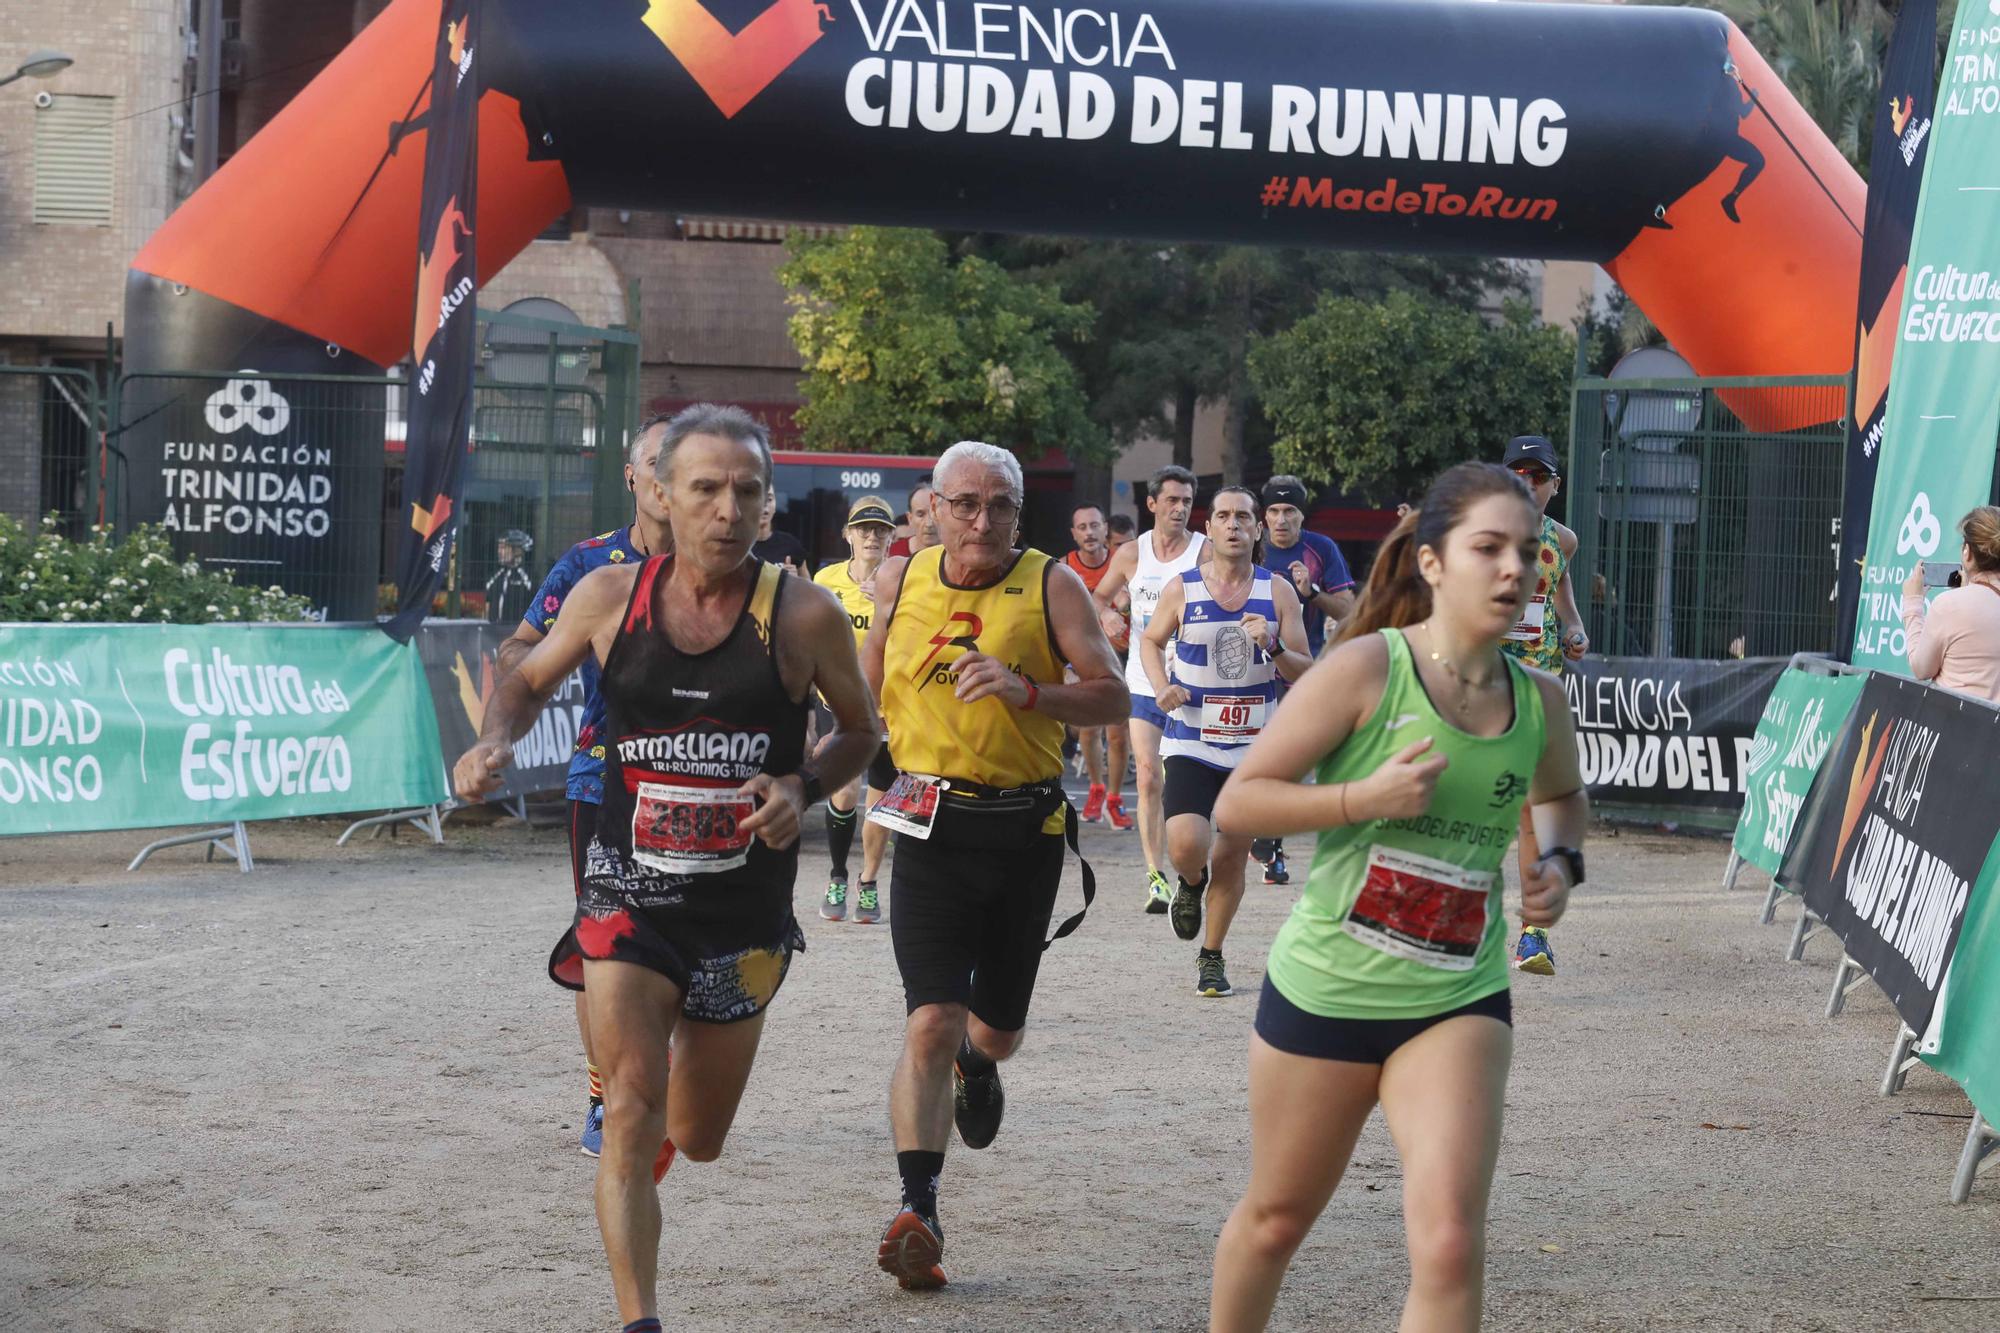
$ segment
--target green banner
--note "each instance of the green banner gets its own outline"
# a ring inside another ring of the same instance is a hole
[[[1953,529],[1966,512],[1988,500],[2000,427],[2000,398],[1991,388],[2000,377],[2000,126],[2000,26],[1967,22],[1957,24],[1941,85],[1908,265],[1857,616],[1853,664],[1908,674],[1901,610],[1902,583],[1919,560],[1957,561],[1961,545]]]
[[[1860,694],[1867,677],[1860,674],[1829,676],[1795,668],[1786,670],[1771,693],[1757,725],[1744,782],[1744,803],[1734,836],[1733,848],[1746,861],[1775,876],[1814,776]]]
[[[1989,1121],[2000,1124],[2000,1025],[1993,1018],[2000,1010],[2000,841],[1985,861],[1967,901],[1956,948],[1927,1033],[1918,1051],[1926,1061],[1958,1082]]]
[[[437,727],[416,648],[394,643],[373,627],[72,625],[0,625],[0,835],[91,831],[267,819],[424,805],[446,799]]]

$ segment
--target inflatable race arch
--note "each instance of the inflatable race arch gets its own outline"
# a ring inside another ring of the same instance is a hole
[[[1721,15],[1692,8],[1397,0],[574,0],[482,0],[478,272],[492,275],[567,208],[583,204],[809,221],[1591,260],[1602,264],[1701,374],[1845,373],[1851,362],[1865,186],[1737,29]],[[128,275],[127,370],[245,367],[284,373],[377,373],[408,355],[427,91],[438,23],[438,0],[397,0],[157,231]],[[1762,395],[1753,427],[1794,428],[1802,397]],[[142,430],[127,437],[140,519],[153,445]]]

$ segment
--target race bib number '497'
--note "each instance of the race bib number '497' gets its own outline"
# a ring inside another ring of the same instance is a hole
[[[941,793],[950,786],[947,780],[914,773],[902,773],[868,813],[868,820],[894,832],[926,841],[931,836]]]
[[[1377,845],[1370,850],[1363,886],[1342,927],[1348,935],[1382,952],[1443,970],[1468,972],[1472,967],[1487,925],[1489,901],[1495,877],[1492,873],[1470,870],[1412,852]]]
[[[1268,704],[1263,696],[1236,696],[1208,694],[1203,697],[1201,709],[1200,740],[1205,743],[1238,743],[1253,739],[1264,726]]]
[[[740,828],[756,809],[756,799],[730,788],[696,787],[640,782],[636,794],[632,830],[633,859],[643,866],[668,874],[687,875],[723,872],[745,865],[752,836]]]
[[[1543,635],[1546,610],[1546,596],[1534,595],[1523,609],[1522,617],[1504,637],[1510,642],[1539,642]]]

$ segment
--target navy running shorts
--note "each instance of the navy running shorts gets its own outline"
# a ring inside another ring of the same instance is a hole
[[[1511,992],[1506,988],[1457,1008],[1422,1018],[1379,1020],[1326,1017],[1305,1011],[1283,996],[1267,975],[1263,985],[1255,1021],[1255,1032],[1271,1047],[1290,1054],[1312,1058],[1382,1065],[1396,1049],[1426,1030],[1449,1019],[1472,1015],[1491,1017],[1511,1027]]]

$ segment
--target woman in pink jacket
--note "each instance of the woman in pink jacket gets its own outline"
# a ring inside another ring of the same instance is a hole
[[[1961,586],[1944,591],[1926,608],[1921,564],[1917,565],[1904,587],[1903,612],[1909,662],[1913,677],[1987,700],[2000,701],[2000,507],[1982,505],[1970,511],[1958,526],[1963,538]]]

